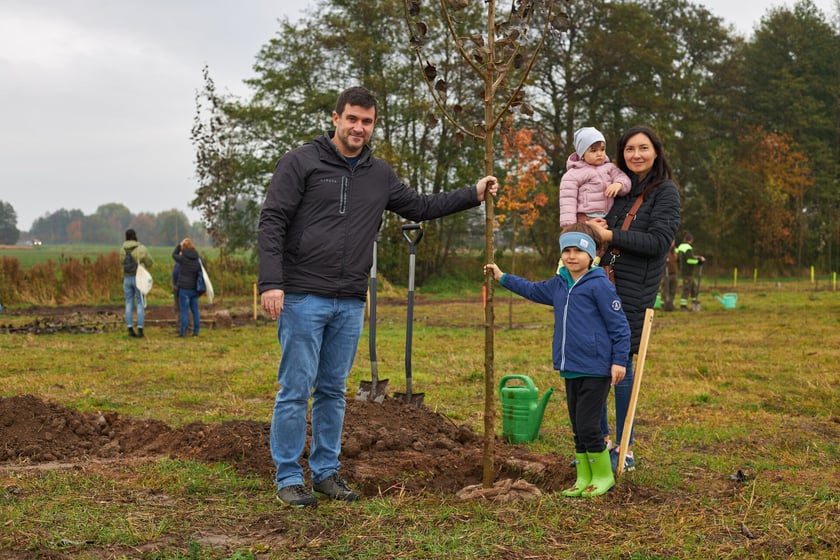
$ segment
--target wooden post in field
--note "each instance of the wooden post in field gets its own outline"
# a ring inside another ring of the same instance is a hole
[[[253,283],[253,317],[256,322],[258,315],[258,296],[257,283]]]

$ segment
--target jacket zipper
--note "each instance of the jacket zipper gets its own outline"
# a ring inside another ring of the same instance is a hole
[[[566,359],[565,353],[566,343],[567,320],[569,308],[569,301],[571,294],[571,290],[575,287],[572,285],[567,292],[563,309],[563,321],[561,343],[561,366],[560,371],[564,371]]]
[[[342,216],[346,213],[347,205],[347,199],[348,195],[349,183],[347,176],[343,176],[341,180],[340,201],[339,208],[339,212]]]
[[[339,214],[343,216],[347,213],[348,208],[348,204],[350,183],[350,179],[347,175],[343,175],[341,179],[341,184],[339,208]],[[347,252],[346,247],[342,254],[341,265],[341,270],[339,276],[342,281],[344,280],[346,265]],[[345,242],[348,238],[349,233],[346,229],[348,226],[349,220],[345,219]],[[340,289],[337,294],[338,297],[344,297]],[[353,170],[349,170],[352,176]]]

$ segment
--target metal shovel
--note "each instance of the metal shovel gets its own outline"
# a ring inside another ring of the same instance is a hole
[[[376,351],[376,315],[377,269],[377,249],[379,233],[373,242],[373,259],[370,274],[369,290],[370,302],[369,325],[369,348],[371,368],[371,381],[361,381],[357,394],[357,400],[370,401],[382,403],[386,396],[388,379],[379,380],[378,375],[378,369]]]
[[[701,311],[701,305],[699,301],[700,285],[701,287],[702,277],[703,264],[701,261],[698,265],[697,293],[697,297],[692,303],[692,311],[697,312]]]
[[[423,403],[424,393],[412,393],[412,373],[411,364],[413,321],[414,291],[414,284],[416,253],[416,246],[422,238],[423,234],[422,224],[413,223],[402,225],[402,235],[408,242],[410,247],[409,268],[409,277],[405,357],[406,383],[406,393],[395,393],[395,397],[419,408]]]

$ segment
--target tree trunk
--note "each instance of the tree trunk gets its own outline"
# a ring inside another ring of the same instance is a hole
[[[515,211],[512,216],[511,250],[512,251],[511,266],[510,268],[511,274],[516,274],[516,237],[517,229],[516,222],[517,216]],[[508,328],[512,330],[512,307],[514,296],[515,295],[511,292],[509,296],[508,309],[509,309],[508,318]]]
[[[494,331],[494,279],[492,274],[486,274],[485,278],[486,294],[485,319],[485,392],[483,466],[482,484],[484,488],[492,488],[494,480],[495,419]],[[494,83],[496,76],[493,66],[494,61],[492,56],[483,77],[485,83],[484,94],[485,124],[484,147],[484,165],[485,175],[493,175],[494,167],[494,128],[491,123],[495,120],[493,101],[495,96],[495,87]],[[485,260],[489,263],[495,259],[494,235],[495,218],[493,196],[485,190]],[[487,33],[489,52],[494,53],[495,23],[495,0],[489,0],[488,5],[488,29]]]

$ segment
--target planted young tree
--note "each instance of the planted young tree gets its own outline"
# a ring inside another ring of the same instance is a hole
[[[533,113],[523,93],[528,76],[549,33],[566,31],[566,15],[558,9],[554,0],[511,0],[504,11],[497,10],[497,1],[443,0],[438,1],[406,0],[406,16],[411,39],[422,73],[439,113],[455,127],[454,137],[459,141],[470,138],[484,146],[484,174],[494,174],[495,148],[494,131],[511,110],[516,109],[525,114]],[[494,286],[492,276],[486,276],[485,335],[483,485],[486,489],[493,485],[493,459],[495,430],[494,319]],[[484,86],[469,101],[481,107],[481,119],[470,121],[471,111],[449,97],[449,83],[439,76],[438,66],[454,65],[475,73]],[[439,33],[449,39],[457,55],[451,59],[433,60],[426,55],[424,46]],[[488,260],[493,258],[495,218],[493,196],[485,198],[485,255]],[[479,22],[483,29],[471,26],[472,22]]]
[[[503,154],[506,167],[505,189],[498,196],[497,204],[498,208],[497,220],[500,225],[510,220],[511,239],[510,244],[512,256],[510,269],[512,273],[516,273],[517,236],[519,229],[528,231],[540,215],[540,210],[548,201],[548,196],[540,189],[549,179],[547,171],[548,157],[543,147],[534,142],[534,133],[532,129],[523,128],[515,131],[509,128],[503,136]],[[508,326],[512,329],[512,304],[514,297],[512,292],[509,297]]]

